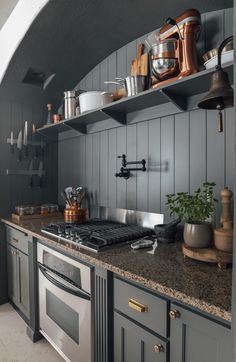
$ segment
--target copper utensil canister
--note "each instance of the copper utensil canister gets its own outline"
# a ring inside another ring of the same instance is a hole
[[[88,210],[85,208],[78,208],[78,204],[73,206],[72,206],[65,209],[64,212],[64,218],[65,222],[70,223],[78,222],[79,223],[83,223],[87,221],[88,219]]]

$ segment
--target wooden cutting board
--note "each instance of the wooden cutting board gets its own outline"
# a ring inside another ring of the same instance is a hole
[[[233,264],[232,263],[232,253],[223,252],[218,250],[213,247],[209,248],[201,248],[203,249],[189,247],[187,244],[183,243],[182,248],[183,253],[185,257],[188,257],[192,259],[204,262],[212,263],[216,263],[217,264],[219,268],[223,269],[227,267],[227,265]]]
[[[131,76],[140,76],[138,75],[147,76],[148,74],[148,53],[143,53],[145,46],[142,42],[141,44],[139,44],[137,51],[137,58],[135,58],[132,60],[131,71]]]

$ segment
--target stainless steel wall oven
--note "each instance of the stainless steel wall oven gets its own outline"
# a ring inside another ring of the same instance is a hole
[[[93,343],[92,330],[92,313],[91,290],[93,269],[88,266],[83,264],[39,243],[38,245],[39,296],[39,309],[40,331],[44,336],[62,356],[66,361],[87,362],[92,362],[92,347]]]

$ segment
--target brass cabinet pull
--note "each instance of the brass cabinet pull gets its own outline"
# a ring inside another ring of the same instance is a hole
[[[171,319],[175,319],[180,317],[180,312],[179,311],[175,309],[176,310],[171,310],[169,313],[169,315]]]
[[[18,253],[15,251],[11,251],[12,255],[16,255]]]
[[[141,313],[147,312],[148,310],[148,306],[140,303],[131,298],[129,298],[128,303],[129,307]]]
[[[13,237],[12,239],[14,242],[18,242],[19,240],[17,238]]]
[[[159,344],[157,344],[153,346],[154,353],[155,352],[157,353],[164,352],[164,349],[163,345]]]

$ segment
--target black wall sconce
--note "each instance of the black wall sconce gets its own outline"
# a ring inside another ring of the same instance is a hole
[[[122,167],[120,168],[120,172],[115,174],[115,177],[120,177],[122,178],[129,179],[131,174],[131,171],[146,171],[146,162],[143,158],[141,161],[131,161],[127,162],[125,153],[121,156],[118,156],[118,158],[122,158]],[[127,165],[142,165],[142,167],[138,168],[127,168]]]

